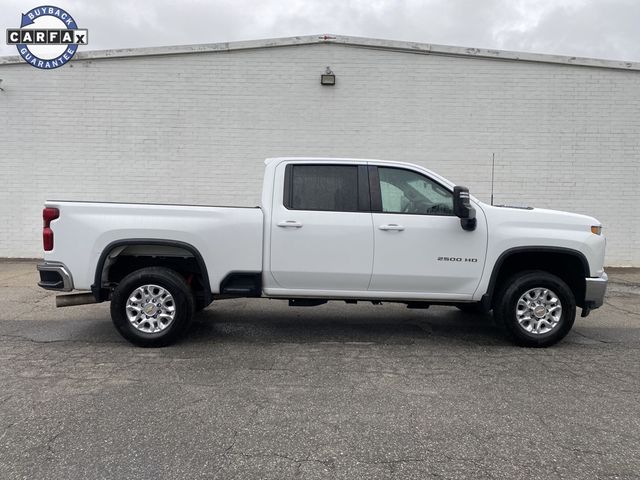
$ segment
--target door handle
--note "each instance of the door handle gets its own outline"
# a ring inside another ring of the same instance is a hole
[[[406,228],[404,226],[396,224],[384,224],[386,225],[381,225],[378,227],[380,230],[387,231],[402,231]]]
[[[287,221],[282,221],[278,223],[277,222],[277,226],[284,228],[300,228],[303,226],[300,222],[293,220],[285,220]]]

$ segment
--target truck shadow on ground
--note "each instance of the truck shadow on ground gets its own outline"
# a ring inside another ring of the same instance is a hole
[[[276,312],[250,309],[237,309],[216,305],[196,314],[190,329],[181,344],[205,342],[278,343],[350,343],[411,344],[437,340],[453,343],[488,345],[509,345],[501,329],[495,325],[492,315],[462,313],[454,308],[436,307],[426,310],[411,310],[398,305],[376,307],[342,306],[329,305],[311,308],[280,309]]]

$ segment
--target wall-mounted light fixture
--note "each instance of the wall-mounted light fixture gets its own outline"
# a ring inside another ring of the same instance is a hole
[[[336,80],[335,75],[331,70],[329,66],[327,66],[325,71],[321,76],[321,84],[331,86],[335,85]]]

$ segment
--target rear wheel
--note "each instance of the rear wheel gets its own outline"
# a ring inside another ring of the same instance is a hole
[[[542,271],[532,271],[519,274],[506,281],[500,294],[494,313],[499,321],[516,344],[528,347],[545,347],[555,344],[564,338],[571,329],[575,320],[576,306],[574,295],[565,282],[556,276]]]
[[[111,315],[113,323],[121,335],[130,342],[143,347],[161,347],[175,342],[186,330],[191,320],[195,308],[193,295],[184,278],[174,271],[163,267],[149,267],[134,272],[125,277],[114,290],[111,302]]]

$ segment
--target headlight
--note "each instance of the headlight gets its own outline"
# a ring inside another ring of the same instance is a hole
[[[600,225],[596,226],[591,226],[591,231],[592,233],[597,235],[601,235],[602,230],[602,226]]]

